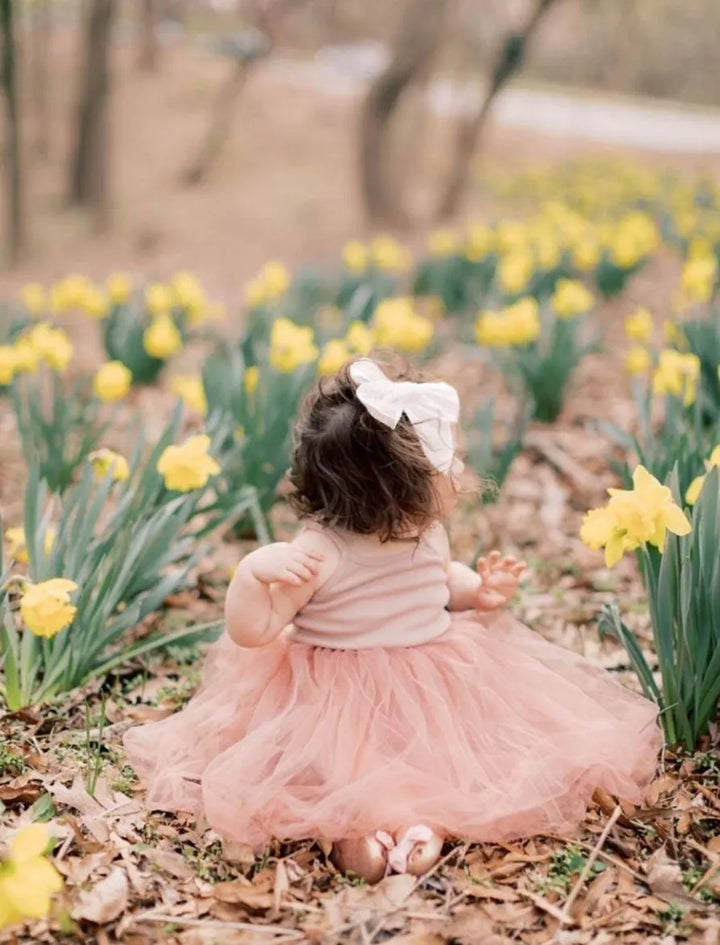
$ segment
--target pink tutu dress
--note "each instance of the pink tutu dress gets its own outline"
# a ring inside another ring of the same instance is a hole
[[[210,648],[201,690],[183,711],[166,719],[130,730],[124,739],[129,758],[146,783],[149,808],[194,811],[223,837],[261,847],[272,839],[358,838],[381,829],[393,832],[422,822],[438,833],[478,841],[500,841],[576,827],[595,787],[638,803],[653,774],[660,741],[655,706],[580,657],[547,642],[507,614],[449,613],[444,553],[430,537],[391,549],[363,536],[325,530],[341,554],[339,566],[282,635],[266,647],[239,649],[226,635]]]

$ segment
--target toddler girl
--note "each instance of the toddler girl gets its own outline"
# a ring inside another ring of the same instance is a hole
[[[261,547],[241,560],[226,596],[226,634],[210,651],[201,690],[185,709],[171,718],[128,731],[125,742],[131,761],[147,782],[150,808],[196,811],[223,837],[262,848],[272,839],[323,838],[334,843],[335,865],[377,882],[389,869],[421,873],[438,861],[445,836],[495,842],[577,826],[595,787],[638,803],[653,773],[659,739],[654,706],[578,656],[545,641],[498,609],[514,595],[523,564],[495,553],[480,563],[479,573],[450,559],[446,534],[440,523],[453,507],[461,464],[455,455],[454,434],[460,408],[455,390],[447,384],[390,380],[373,360],[359,359],[316,384],[306,398],[297,425],[291,477],[292,503],[306,525],[294,541]]]

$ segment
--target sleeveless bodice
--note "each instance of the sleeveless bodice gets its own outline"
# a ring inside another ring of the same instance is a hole
[[[290,638],[312,645],[340,649],[410,646],[421,644],[444,634],[451,624],[446,608],[449,598],[446,569],[447,559],[447,539],[442,528],[438,525],[418,540],[382,545],[375,538],[332,529],[321,530],[338,548],[340,559],[334,572],[296,616]]]

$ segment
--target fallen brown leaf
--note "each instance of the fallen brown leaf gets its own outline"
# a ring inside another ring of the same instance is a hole
[[[99,924],[105,924],[118,918],[127,907],[128,899],[128,882],[125,872],[117,866],[102,880],[89,889],[81,891],[71,911],[72,918],[83,919]]]

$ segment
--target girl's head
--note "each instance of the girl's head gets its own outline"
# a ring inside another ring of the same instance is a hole
[[[335,375],[321,378],[305,396],[295,430],[295,441],[290,479],[293,489],[289,500],[301,517],[310,517],[322,524],[364,534],[375,534],[384,541],[397,539],[423,530],[449,511],[455,496],[454,479],[458,462],[447,474],[441,473],[429,458],[414,425],[403,412],[395,428],[376,419],[357,395],[358,384],[353,378],[353,362],[349,362]],[[407,372],[395,371],[389,374],[396,381],[414,380]]]

